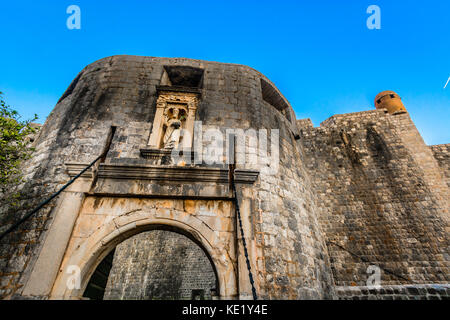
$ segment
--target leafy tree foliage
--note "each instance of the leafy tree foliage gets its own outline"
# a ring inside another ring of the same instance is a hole
[[[34,150],[31,146],[30,137],[36,133],[38,129],[33,127],[31,123],[37,119],[37,114],[33,119],[22,121],[18,112],[12,109],[6,103],[3,99],[3,93],[0,91],[0,193],[7,194],[11,189],[22,181],[22,175],[20,170],[20,166],[23,161],[30,158],[31,154]]]

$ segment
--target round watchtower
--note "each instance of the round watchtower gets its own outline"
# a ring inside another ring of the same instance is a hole
[[[399,95],[393,91],[384,91],[380,93],[375,97],[375,105],[376,109],[387,109],[390,115],[391,114],[403,113],[407,111],[403,104]]]

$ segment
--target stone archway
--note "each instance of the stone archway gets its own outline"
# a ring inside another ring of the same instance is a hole
[[[88,284],[83,296],[85,298],[100,300],[183,300],[190,299],[209,300],[217,297],[218,288],[217,273],[210,257],[197,241],[181,230],[161,225],[154,225],[154,229],[137,234],[125,240],[110,252],[97,267]]]
[[[236,265],[234,241],[234,227],[230,206],[211,201],[177,200],[165,201],[150,199],[113,199],[92,197],[93,199],[86,199],[79,216],[50,296],[51,299],[77,299],[81,298],[90,278],[101,261],[121,242],[139,233],[154,229],[161,226],[175,229],[193,239],[203,248],[210,258],[217,273],[219,299],[233,299],[237,297],[236,273],[235,269]],[[66,271],[71,266],[78,266],[80,271],[81,287],[72,289],[66,284],[70,276]],[[104,217],[98,217],[105,212],[112,212]],[[180,206],[183,202],[190,201],[188,205]],[[93,212],[87,210],[96,207]]]

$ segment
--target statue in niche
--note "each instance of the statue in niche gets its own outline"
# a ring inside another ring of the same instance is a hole
[[[169,109],[166,115],[165,132],[163,138],[163,149],[172,149],[177,148],[180,142],[181,135],[182,123],[186,118],[186,111],[181,108],[174,107]]]

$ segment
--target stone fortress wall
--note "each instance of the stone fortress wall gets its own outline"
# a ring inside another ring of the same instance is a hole
[[[442,171],[446,181],[448,187],[449,186],[450,188],[450,144],[442,144],[440,145],[434,145],[430,146],[432,152],[436,160]]]
[[[442,169],[422,139],[407,113],[390,114],[382,110],[370,111],[334,116],[315,128],[310,124],[303,122],[301,132],[308,168],[314,180],[314,188],[321,204],[320,222],[328,241],[328,247],[336,286],[366,286],[367,268],[371,265],[381,266],[405,278],[403,279],[382,271],[382,282],[387,285],[404,284],[407,280],[411,283],[449,283],[448,248],[448,190]]]
[[[82,70],[66,91],[48,118],[35,142],[37,151],[26,167],[27,172],[22,205],[33,206],[55,191],[100,154],[111,141],[106,158],[93,172],[84,175],[60,197],[0,244],[0,294],[2,298],[80,298],[96,268],[112,249],[128,247],[125,243],[140,233],[167,225],[195,240],[210,257],[217,276],[219,298],[251,298],[251,292],[241,239],[234,211],[227,165],[190,164],[179,166],[165,162],[163,153],[152,143],[161,138],[155,134],[164,105],[160,101],[163,96],[184,99],[195,96],[195,105],[186,104],[187,128],[190,120],[202,121],[202,132],[215,127],[224,132],[228,128],[279,130],[279,171],[272,175],[251,164],[237,165],[236,179],[246,240],[258,296],[264,299],[337,299],[347,286],[365,286],[367,265],[374,264],[391,269],[413,283],[449,283],[448,248],[448,148],[425,145],[407,113],[388,114],[383,109],[331,117],[316,129],[308,120],[296,120],[293,109],[274,85],[260,73],[245,66],[176,58],[114,56],[94,62]],[[67,290],[65,270],[72,264],[80,266],[83,280],[81,290]],[[1,208],[2,230],[26,212]],[[410,284],[383,272],[383,284]],[[357,254],[370,262],[362,262],[331,242]],[[120,259],[120,250],[116,250],[115,259]],[[135,245],[145,247],[145,241]]]

